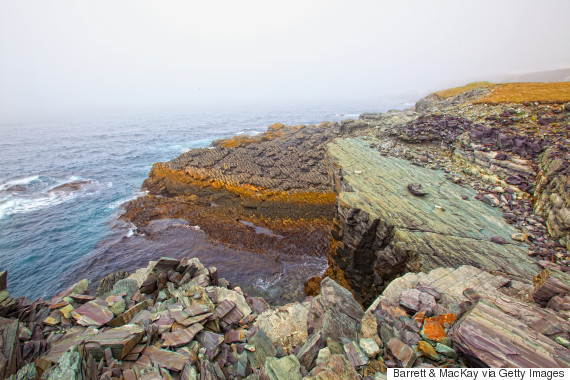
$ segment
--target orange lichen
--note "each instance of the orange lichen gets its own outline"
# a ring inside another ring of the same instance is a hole
[[[453,96],[458,95],[464,92],[472,90],[479,88],[491,88],[495,86],[495,84],[488,82],[482,81],[484,82],[473,82],[468,84],[464,86],[448,89],[433,93],[440,98],[445,99]]]
[[[495,86],[490,94],[478,99],[473,103],[499,104],[502,103],[530,103],[535,102],[544,104],[555,103],[564,103],[570,101],[570,82],[552,82],[548,83],[506,83]]]
[[[266,132],[254,136],[246,135],[237,135],[230,138],[212,141],[212,146],[221,146],[230,149],[238,147],[243,147],[255,143],[260,143],[266,141],[270,141],[284,136],[288,133],[296,131],[306,127],[305,125],[288,126],[278,123],[269,126]]]
[[[447,313],[449,314],[444,314],[437,316],[429,318],[427,319],[433,322],[437,323],[443,328],[447,327],[445,325],[447,322],[450,326],[451,325],[456,321],[457,317],[457,315],[453,313]]]
[[[440,342],[445,339],[447,335],[442,327],[438,322],[429,318],[425,320],[424,325],[422,331],[422,335],[428,339],[435,342]]]

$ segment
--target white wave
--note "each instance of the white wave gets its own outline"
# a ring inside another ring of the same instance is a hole
[[[25,178],[16,179],[8,181],[3,184],[0,185],[0,191],[5,190],[13,186],[20,185],[26,185],[30,183],[39,179],[39,175],[33,175],[35,176],[23,177]]]
[[[0,203],[0,219],[11,215],[30,212],[57,205],[76,198],[79,194],[76,192],[49,192],[51,193],[44,194],[40,196],[28,198],[9,198]]]
[[[127,230],[126,237],[130,237],[134,235],[134,234],[137,229],[137,227],[133,225],[132,226],[128,231]]]
[[[94,180],[86,179],[85,180],[78,176],[70,176],[64,179],[58,179],[50,177],[41,177],[37,175],[9,181],[0,186],[0,192],[16,185],[26,185],[39,180],[44,186],[31,192],[12,194],[9,192],[4,192],[0,198],[0,218],[4,218],[16,214],[31,212],[50,207],[69,201],[88,191],[92,192],[97,190],[98,181]],[[67,184],[73,184],[79,181],[84,181],[79,188],[59,189],[58,188]],[[49,184],[49,188],[45,186]]]
[[[255,130],[245,129],[246,130],[242,130],[235,133],[235,135],[246,135],[253,136],[264,133],[264,131],[259,131]]]

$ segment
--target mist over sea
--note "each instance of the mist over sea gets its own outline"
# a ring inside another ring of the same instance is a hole
[[[116,112],[105,114],[45,118],[34,122],[0,122],[0,270],[8,270],[9,289],[12,296],[51,297],[65,285],[79,280],[81,276],[96,277],[84,263],[98,253],[104,242],[130,235],[132,231],[118,220],[121,213],[121,204],[140,195],[140,188],[153,163],[170,160],[190,149],[208,146],[212,140],[239,134],[253,134],[264,132],[268,125],[278,122],[289,125],[310,124],[356,117],[363,112],[378,112],[409,107],[410,103],[396,100],[372,106],[330,107],[269,107],[254,109],[229,109],[207,110]],[[120,262],[105,262],[105,273],[129,267],[128,256]],[[153,247],[151,253],[146,252],[145,260],[152,255],[161,256],[160,250]],[[187,246],[187,254],[192,255],[192,246]]]

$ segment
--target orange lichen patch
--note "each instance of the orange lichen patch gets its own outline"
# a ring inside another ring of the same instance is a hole
[[[447,337],[447,335],[442,327],[438,322],[429,318],[425,320],[423,328],[421,334],[426,338],[432,341],[436,342],[440,342]]]
[[[439,360],[439,356],[435,350],[433,346],[432,346],[428,343],[424,341],[420,341],[418,344],[418,348],[423,354],[431,359],[435,360]]]
[[[434,322],[439,324],[442,328],[443,328],[447,327],[445,325],[447,322],[450,326],[451,325],[456,321],[457,317],[457,315],[453,313],[447,313],[449,314],[444,314],[437,316],[429,318],[430,322]]]
[[[570,101],[570,82],[553,82],[549,83],[510,83],[500,84],[493,88],[491,94],[478,99],[473,103],[499,104],[502,103],[530,103],[535,102],[544,104],[553,103],[564,103]]]
[[[440,98],[445,99],[462,93],[468,91],[473,90],[479,88],[491,88],[496,85],[490,82],[483,81],[481,82],[473,82],[468,84],[464,86],[448,89],[433,93]]]
[[[306,127],[305,125],[288,126],[278,123],[269,126],[266,132],[254,136],[246,135],[237,135],[227,139],[216,140],[212,142],[212,146],[221,146],[230,149],[238,147],[243,147],[255,143],[259,143],[282,137],[291,132],[299,130]]]

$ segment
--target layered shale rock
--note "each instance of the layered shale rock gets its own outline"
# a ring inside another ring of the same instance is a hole
[[[459,186],[446,179],[444,171],[431,170],[414,165],[403,159],[382,156],[366,139],[336,139],[328,148],[331,170],[338,196],[335,223],[333,230],[334,248],[329,258],[329,275],[352,290],[362,304],[370,304],[390,280],[404,272],[429,270],[439,266],[457,267],[466,264],[499,272],[503,272],[517,279],[528,279],[538,272],[538,266],[527,254],[527,247],[511,238],[516,230],[505,223],[499,211],[480,202],[471,200],[476,194],[474,190]],[[407,186],[412,183],[420,183],[428,195],[418,196],[411,194]]]
[[[281,125],[272,125],[265,134],[254,136],[241,136],[214,142],[212,147],[192,150],[169,162],[155,164],[143,187],[150,193],[132,202],[127,206],[124,218],[132,222],[143,232],[150,221],[163,218],[180,218],[188,221],[190,225],[198,225],[210,237],[243,249],[273,253],[326,255],[330,242],[329,234],[335,196],[327,172],[324,159],[326,142],[339,133],[339,125],[335,123],[324,123],[319,126],[304,126],[288,127]]]

